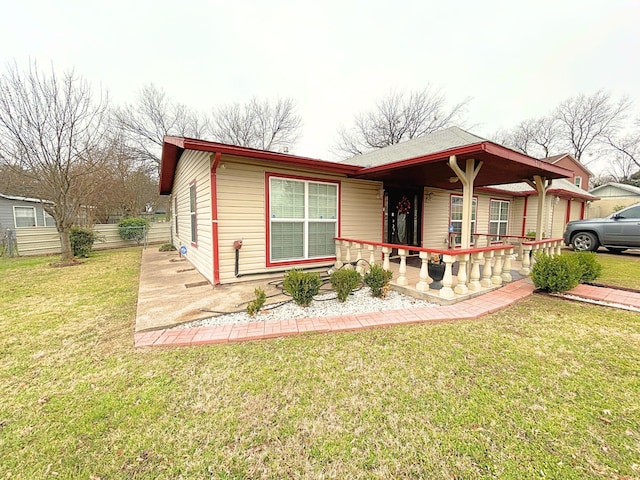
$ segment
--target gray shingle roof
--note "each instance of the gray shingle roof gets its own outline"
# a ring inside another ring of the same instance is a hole
[[[480,143],[488,140],[465,131],[458,127],[450,127],[427,135],[396,144],[347,159],[344,163],[366,167],[372,167],[427,155],[438,152],[447,150],[458,147]]]
[[[582,197],[586,197],[593,196],[594,200],[597,197],[591,193],[584,190],[573,183],[565,179],[554,179],[552,184],[549,190],[563,190],[568,192],[572,192]],[[534,192],[531,186],[525,182],[518,182],[518,183],[498,185],[490,186],[491,189],[502,190],[506,192],[517,193]]]

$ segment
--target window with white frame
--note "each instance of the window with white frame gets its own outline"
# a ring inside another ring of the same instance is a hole
[[[334,238],[337,234],[338,198],[338,184],[324,182],[274,177],[269,178],[269,198],[270,260],[275,262],[329,257],[335,255],[335,245]]]
[[[16,228],[21,227],[33,227],[37,226],[36,213],[35,207],[18,206],[14,206],[14,219]]]
[[[575,176],[574,179],[574,185],[580,188],[582,188],[582,177],[580,176]]]
[[[453,242],[456,246],[461,244],[462,219],[463,211],[463,196],[453,195],[451,197],[451,206],[450,210],[451,214],[450,223],[450,232],[459,233],[453,237]],[[477,198],[473,198],[472,205],[471,234],[475,233],[476,229],[477,203]],[[471,237],[471,243],[473,240]]]
[[[500,237],[508,234],[508,228],[509,208],[510,202],[503,200],[490,200],[490,214],[489,233],[493,235],[492,241],[498,241]]]
[[[197,214],[196,210],[197,206],[196,201],[196,186],[195,182],[190,184],[189,190],[189,194],[190,202],[189,201],[190,209],[191,238],[191,243],[195,245],[197,244]]]
[[[48,227],[55,226],[55,219],[48,213],[43,209],[44,223],[43,225]]]

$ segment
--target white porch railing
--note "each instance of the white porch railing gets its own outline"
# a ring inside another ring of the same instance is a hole
[[[335,268],[356,268],[360,273],[364,273],[369,265],[377,264],[381,260],[383,268],[389,270],[390,256],[393,249],[397,249],[400,260],[398,275],[394,283],[401,286],[406,286],[422,292],[428,292],[446,299],[453,299],[458,295],[462,295],[512,281],[511,264],[516,247],[508,242],[475,248],[442,250],[358,240],[339,237],[335,238],[336,254]],[[533,254],[539,250],[551,255],[560,254],[562,239],[547,239],[536,241],[524,241],[520,242],[518,255],[522,260],[522,267],[518,273],[528,275],[531,270]],[[428,263],[437,259],[446,265],[441,290],[429,290],[430,278],[428,274]],[[410,251],[419,253],[421,263],[419,279],[414,285],[409,285],[406,260]],[[457,275],[453,275],[453,265],[457,261],[459,265]]]

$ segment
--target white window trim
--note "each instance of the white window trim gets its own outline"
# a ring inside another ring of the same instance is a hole
[[[338,236],[339,206],[339,184],[333,182],[318,180],[312,180],[284,177],[286,176],[271,175],[269,178],[269,210],[268,214],[269,220],[269,264],[287,263],[327,258],[327,255],[313,256],[309,256],[309,223],[332,223],[335,225],[334,236]],[[304,184],[304,219],[300,218],[272,218],[271,210],[273,202],[272,193],[272,180],[280,180],[300,182]],[[278,259],[273,259],[272,255],[273,241],[272,235],[273,231],[272,225],[275,223],[303,223],[303,257],[297,257]],[[336,187],[336,210],[334,219],[309,219],[309,184],[315,184],[330,185]]]
[[[33,212],[33,217],[36,228],[38,225],[37,211],[35,207],[29,206],[14,205],[13,208],[14,224],[15,228],[31,228],[31,226],[27,227],[18,227],[17,222],[16,210],[17,208],[24,209],[31,209]]]
[[[509,220],[510,210],[511,204],[510,206],[510,201],[501,199],[491,199],[489,206],[489,233],[494,236],[496,242],[500,239],[500,233],[492,234],[491,231],[491,225],[494,224],[498,225],[497,232],[501,229],[498,227],[502,224],[506,225],[506,236],[509,232]],[[494,201],[501,204],[506,203],[507,205],[507,216],[506,220],[492,220],[491,215],[492,205]]]
[[[196,183],[194,180],[189,186],[189,199],[190,221],[190,237],[192,246],[197,246],[198,242],[198,236],[197,213],[197,194]],[[192,192],[193,194],[193,203],[192,200]]]
[[[578,188],[582,188],[582,176],[575,176],[574,181],[574,185],[578,187]]]
[[[477,225],[477,219],[478,199],[474,196],[472,199],[472,218],[471,222],[472,226],[471,233],[472,237],[476,231]],[[452,215],[453,211],[453,199],[456,198],[463,199],[463,195],[452,194],[450,198],[449,225],[453,225]],[[461,245],[461,231],[459,234],[454,237],[455,243],[454,241],[455,246]],[[462,220],[456,220],[455,222],[463,223]],[[473,243],[473,236],[470,241]]]

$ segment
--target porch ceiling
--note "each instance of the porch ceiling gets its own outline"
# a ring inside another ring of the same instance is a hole
[[[563,178],[571,176],[571,171],[519,153],[491,142],[482,142],[472,145],[468,145],[434,153],[428,155],[365,168],[353,176],[358,178],[381,181],[388,185],[411,186],[422,186],[445,189],[458,189],[462,186],[459,181],[452,183],[448,180],[456,175],[449,166],[449,157],[454,154],[458,160],[458,164],[463,168],[467,159],[473,159],[484,162],[474,183],[475,187],[506,184],[524,181],[538,175],[550,179]]]

